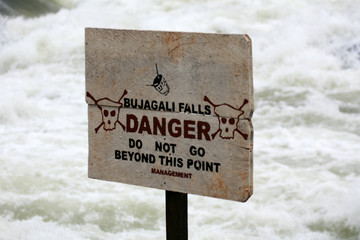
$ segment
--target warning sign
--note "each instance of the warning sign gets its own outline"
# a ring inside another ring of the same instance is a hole
[[[238,201],[245,201],[251,196],[253,187],[253,131],[251,119],[254,108],[252,70],[251,39],[246,35],[212,34],[99,29],[89,28],[85,30],[86,40],[86,100],[88,104],[89,134],[89,178],[118,182]]]

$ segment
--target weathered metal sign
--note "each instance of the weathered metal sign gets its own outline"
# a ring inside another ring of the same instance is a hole
[[[253,189],[253,131],[251,119],[254,108],[253,92],[251,39],[246,35],[204,34],[196,33],[117,30],[87,28],[85,32],[86,38],[86,100],[88,104],[89,133],[89,177],[185,193],[195,194],[239,201],[245,201],[251,196]]]

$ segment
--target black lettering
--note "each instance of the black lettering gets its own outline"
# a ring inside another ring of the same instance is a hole
[[[153,110],[157,110],[157,100],[156,102],[155,100],[151,102],[151,109]]]
[[[170,112],[171,111],[171,107],[170,109],[169,104],[170,103],[166,102],[166,111]]]
[[[205,149],[201,147],[197,148],[194,146],[190,146],[190,147],[189,151],[192,156],[196,156],[197,155],[201,157],[204,157],[205,155]]]
[[[190,113],[197,114],[198,113],[195,109],[195,107],[193,103],[192,105],[192,112]]]
[[[123,151],[122,152],[121,156],[122,160],[127,160],[127,152]]]
[[[149,157],[149,163],[150,163],[154,164],[155,162],[155,156],[152,154],[150,154]]]
[[[149,101],[147,100],[145,100],[144,106],[144,110],[151,110]]]
[[[173,153],[175,153],[175,150],[176,144],[163,143],[155,141],[155,151],[159,151],[161,152],[163,151],[167,153],[171,151]]]
[[[203,170],[213,172],[213,162],[204,162],[205,167],[203,167]]]
[[[135,146],[135,140],[131,138],[129,138],[129,148],[134,148]]]
[[[201,170],[201,162],[198,160],[197,159],[194,163],[194,168],[197,170]]]
[[[129,108],[130,106],[130,100],[128,98],[124,98],[124,108]]]
[[[219,168],[221,165],[220,163],[214,163],[214,164],[216,168],[216,172],[218,172]]]
[[[171,157],[166,156],[166,166],[173,166],[173,158]]]
[[[137,108],[137,99],[131,99],[131,107],[133,108]]]
[[[209,105],[205,105],[205,115],[211,115],[211,106]]]
[[[164,160],[165,156],[160,156],[162,155],[159,156],[161,163],[161,165],[164,165]]]
[[[202,112],[202,107],[199,103],[198,108],[199,114],[205,115],[204,114],[203,110]]]
[[[183,112],[184,107],[184,103],[179,103],[179,112]]]
[[[198,154],[200,157],[204,157],[205,155],[205,149],[201,147],[199,147],[198,150]]]
[[[187,162],[187,168],[193,168],[199,171],[215,172],[219,172],[220,167],[221,165],[220,163],[212,162],[203,161],[197,160],[188,159]]]
[[[115,159],[121,159],[121,154],[120,156],[121,152],[119,150],[115,150]]]
[[[181,158],[177,158],[177,167],[182,168],[183,166],[183,159]]]
[[[195,146],[191,146],[189,150],[190,154],[190,155],[195,156],[196,156],[197,152],[196,151],[196,147]]]
[[[161,101],[160,101],[158,110],[161,111],[159,110],[165,111],[165,107],[163,102]]]
[[[164,153],[165,151],[167,154],[170,150],[170,145],[168,143],[164,143],[163,146]]]
[[[155,141],[155,151],[158,151],[162,152],[162,143],[160,142]]]
[[[171,148],[172,153],[175,153],[175,150],[176,144],[168,144],[172,147]]]
[[[187,103],[185,106],[185,111],[183,112],[186,112],[191,113],[191,109],[189,105]]]
[[[142,147],[142,141],[139,139],[135,141],[134,139],[130,138],[129,139],[129,148],[133,148],[136,147],[137,149],[141,149]]]
[[[194,161],[192,159],[188,159],[187,162],[187,167],[188,169],[193,165]]]
[[[131,161],[133,160],[134,152],[128,152],[130,162]]]
[[[141,103],[138,107],[139,109],[143,109],[144,105],[143,101],[144,102],[143,100],[140,100],[140,104]],[[138,101],[136,100],[135,100],[136,102]]]

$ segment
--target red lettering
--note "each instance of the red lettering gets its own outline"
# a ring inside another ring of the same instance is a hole
[[[141,121],[138,133],[140,133],[140,134],[144,132],[144,131],[148,133],[150,135],[152,134],[148,118],[146,117],[148,116],[143,116],[141,120]]]
[[[168,124],[168,131],[170,135],[170,136],[175,137],[180,137],[182,133],[181,130],[181,126],[175,126],[173,129],[173,126],[174,124],[181,125],[181,124],[180,120],[176,119],[171,119]]]
[[[126,121],[126,131],[129,132],[136,132],[136,131],[138,127],[138,120],[136,116],[132,114],[127,114]],[[132,127],[131,122],[133,122],[133,126]]]
[[[190,120],[184,120],[184,138],[195,139],[195,133],[191,134],[193,133],[190,133],[195,131],[195,126],[194,128],[195,122],[196,121]]]
[[[158,135],[158,129],[159,131],[162,136],[166,136],[166,120],[165,118],[161,118],[161,125],[160,122],[158,119],[159,118],[154,117],[153,120],[153,133],[154,135]]]
[[[210,132],[211,128],[209,122],[190,120],[183,120],[183,122],[178,119],[173,118],[169,120],[165,118],[161,118],[153,117],[150,123],[148,116],[142,116],[140,120],[133,114],[126,114],[126,132],[137,133],[141,134],[143,133],[165,136],[168,134],[172,137],[177,138],[182,136],[186,139],[194,139],[211,141]]]
[[[197,124],[197,139],[202,140],[203,135],[207,141],[211,141],[210,135],[209,134],[210,128],[210,124],[208,122],[198,121]]]

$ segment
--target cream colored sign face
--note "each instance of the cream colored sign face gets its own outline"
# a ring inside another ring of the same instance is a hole
[[[253,187],[252,173],[253,131],[251,119],[254,110],[252,72],[251,39],[246,35],[232,35],[122,30],[96,29],[90,28],[85,30],[86,40],[86,100],[88,104],[89,134],[89,178],[118,182],[238,201],[245,201],[251,196]]]

